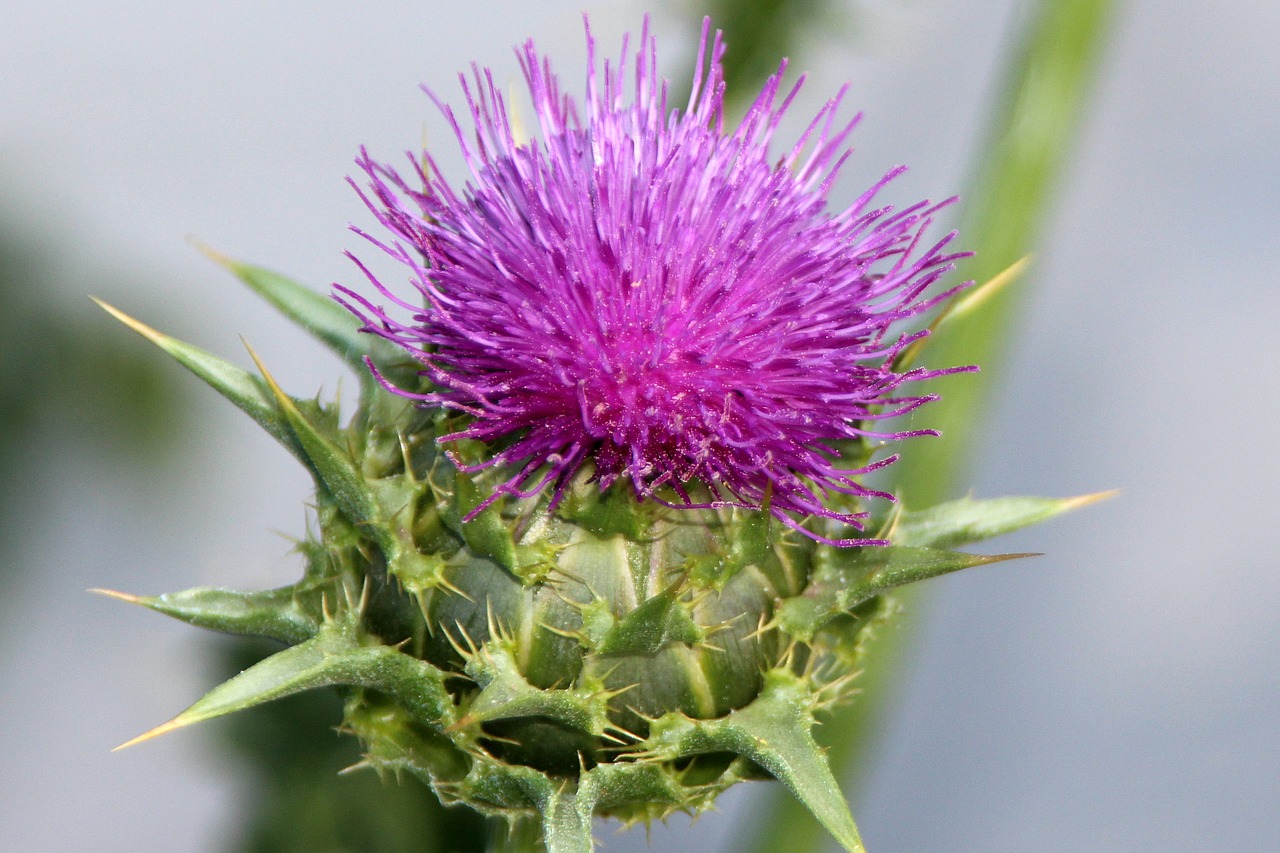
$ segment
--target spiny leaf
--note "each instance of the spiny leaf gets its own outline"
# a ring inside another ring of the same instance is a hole
[[[359,333],[360,323],[355,316],[329,297],[273,271],[235,260],[197,242],[196,247],[209,258],[228,270],[263,298],[341,357],[366,381],[372,381],[363,359],[367,355],[379,363],[404,360],[403,353],[380,337]]]
[[[602,493],[595,482],[589,482],[586,475],[582,474],[574,482],[556,511],[557,515],[590,531],[600,538],[607,538],[618,533],[633,541],[647,538],[653,520],[654,505],[650,503],[638,503],[623,484],[616,484]]]
[[[896,545],[947,548],[973,543],[1020,529],[1114,496],[1117,491],[1109,491],[1068,498],[1008,497],[978,500],[967,498],[943,503],[922,511],[903,511],[893,523],[891,538]]]
[[[1032,555],[1026,554],[1011,554],[988,556],[934,549],[890,546],[876,548],[828,549],[810,584],[801,595],[786,599],[779,606],[776,616],[778,624],[791,636],[806,642],[831,619],[890,589],[967,568]]]
[[[94,298],[97,304],[118,320],[152,342],[246,413],[300,460],[306,463],[306,455],[271,393],[261,380],[240,368],[206,351],[160,332],[133,318],[105,302]]]
[[[456,781],[466,776],[471,763],[463,750],[455,746],[439,728],[420,725],[413,716],[390,697],[363,690],[360,695],[349,697],[344,706],[342,728],[358,737],[365,747],[365,761],[380,772],[389,770],[397,774],[404,771],[423,776],[429,784],[431,779]]]
[[[369,523],[378,518],[377,507],[375,498],[347,453],[338,447],[313,423],[302,412],[292,399],[282,391],[256,353],[246,344],[250,354],[276,401],[278,409],[282,413],[304,451],[307,461],[321,483],[328,490],[351,521],[357,524]]]
[[[865,853],[858,831],[837,783],[820,749],[812,737],[814,697],[798,676],[785,669],[776,669],[766,674],[762,693],[748,705],[718,719],[696,721],[679,714],[668,714],[652,723],[645,757],[669,760],[690,755],[717,752],[731,752],[755,762],[784,784],[850,853]]]
[[[600,654],[642,655],[651,656],[672,643],[694,644],[704,639],[704,633],[691,616],[689,605],[678,600],[684,582],[678,581],[659,594],[649,598],[612,626],[603,637],[596,651]]]
[[[792,673],[777,669],[767,675],[765,688],[760,697],[745,708],[730,715],[722,723],[728,743],[735,752],[758,763],[792,791],[844,848],[852,853],[865,853],[854,819],[825,758],[810,732],[814,723],[810,708],[811,698],[807,690]]]
[[[454,504],[452,508],[456,514],[454,525],[472,551],[493,560],[507,570],[515,573],[519,563],[515,545],[510,528],[503,520],[497,504],[488,507],[467,522],[461,520],[483,501],[485,496],[466,473],[457,472],[454,478]]]
[[[457,725],[515,718],[542,717],[593,735],[602,735],[607,724],[607,693],[601,690],[579,690],[539,689],[530,684],[521,673],[510,651],[498,643],[480,650],[466,662],[465,671],[482,689],[474,698]]]
[[[244,592],[215,588],[199,588],[157,596],[138,596],[106,589],[94,589],[90,591],[124,601],[137,604],[195,626],[232,634],[264,637],[279,640],[292,646],[314,637],[319,625],[298,603],[299,584],[260,592]]]
[[[576,785],[568,779],[551,777],[533,768],[519,765],[503,765],[482,756],[474,756],[467,778],[455,783],[438,784],[436,788],[448,798],[458,797],[490,816],[504,818],[506,825],[491,823],[491,831],[497,834],[491,838],[490,849],[550,853],[592,853],[594,846],[592,834],[592,818],[598,798],[600,786],[592,771],[583,771]]]
[[[436,727],[452,722],[452,703],[444,685],[444,674],[431,665],[386,646],[360,646],[352,626],[331,624],[324,626],[316,637],[272,655],[215,688],[175,718],[119,746],[119,750],[177,729],[318,687],[346,685],[373,688],[392,695],[421,722]]]
[[[734,571],[747,565],[757,564],[771,552],[774,542],[774,522],[772,514],[766,511],[743,510],[739,507],[732,510],[735,526],[730,542],[731,549],[729,562]],[[772,482],[766,486],[765,510],[770,499],[772,491]],[[721,589],[729,577],[725,577],[720,585]]]

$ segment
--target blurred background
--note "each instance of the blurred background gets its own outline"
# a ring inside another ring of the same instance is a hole
[[[97,585],[148,594],[206,584],[259,589],[292,581],[300,568],[290,544],[306,527],[307,475],[257,427],[90,303],[92,293],[166,331],[246,365],[242,335],[293,393],[336,389],[341,366],[189,245],[189,237],[322,288],[358,278],[341,251],[360,246],[345,226],[370,219],[343,180],[361,143],[385,161],[425,142],[457,176],[450,136],[417,84],[457,101],[456,72],[479,60],[519,87],[511,46],[532,35],[576,92],[582,69],[584,6],[605,55],[652,10],[666,76],[686,80],[702,9],[691,0],[640,1],[148,3],[56,0],[5,7],[0,40],[0,702],[4,713],[0,813],[7,850],[234,850],[256,790],[244,763],[224,746],[234,724],[216,722],[113,755],[110,748],[176,713],[214,684],[227,664],[226,645],[176,622],[84,593]],[[1271,236],[1280,215],[1280,3],[1132,0],[1119,6],[1027,280],[1028,290],[984,410],[976,457],[958,492],[1072,494],[1120,487],[1122,497],[990,546],[1047,555],[932,581],[900,629],[911,633],[881,730],[855,793],[854,812],[871,851],[1269,850],[1280,833],[1280,575],[1271,526],[1280,510],[1275,367],[1280,360],[1280,241]],[[847,79],[850,107],[867,113],[835,199],[844,203],[897,162],[912,166],[883,196],[899,204],[966,191],[1027,4],[1013,0],[805,0],[765,28],[811,77],[790,117],[800,124]],[[728,850],[765,786],[744,786],[723,798],[720,813],[653,829],[652,850]],[[644,850],[643,831],[618,836],[601,826],[603,850]]]

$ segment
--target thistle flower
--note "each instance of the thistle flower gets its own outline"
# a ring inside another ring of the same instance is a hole
[[[416,187],[362,153],[370,206],[395,236],[375,243],[408,268],[421,305],[368,278],[406,317],[402,322],[351,287],[337,289],[348,309],[275,273],[215,256],[242,280],[362,373],[359,407],[344,425],[335,404],[287,395],[258,362],[259,377],[108,308],[255,419],[314,475],[316,531],[298,546],[307,568],[297,584],[261,593],[202,588],[152,597],[112,594],[205,628],[273,638],[288,646],[211,691],[180,715],[135,741],[315,687],[338,687],[345,699],[342,728],[362,740],[367,767],[422,777],[445,803],[462,803],[496,820],[490,850],[590,853],[594,815],[635,823],[707,808],[721,791],[744,779],[779,779],[850,852],[863,846],[812,730],[820,710],[850,698],[869,635],[893,613],[893,587],[999,559],[945,550],[1042,520],[1082,502],[1041,499],[970,500],[870,518],[859,476],[892,460],[871,461],[871,439],[928,433],[875,431],[871,425],[912,411],[931,398],[907,391],[911,382],[951,371],[902,369],[921,334],[892,331],[945,297],[928,292],[957,256],[922,236],[938,206],[923,202],[895,213],[872,202],[896,169],[838,214],[825,208],[853,123],[836,124],[839,95],[821,110],[797,144],[775,161],[766,150],[796,92],[772,77],[736,131],[725,130],[720,37],[706,27],[689,107],[671,111],[646,26],[627,87],[628,58],[596,75],[594,46],[582,114],[529,44],[519,53],[540,124],[541,141],[520,143],[489,71],[464,84],[474,139],[443,105],[472,171],[471,183],[455,192],[429,158],[414,162]],[[864,538],[827,535],[839,523],[869,526]]]
[[[934,430],[874,431],[874,423],[904,415],[931,399],[903,386],[950,370],[893,371],[894,359],[918,335],[892,334],[890,329],[950,295],[927,292],[960,255],[945,252],[953,233],[928,246],[923,235],[939,206],[923,201],[899,211],[873,205],[879,190],[903,169],[894,169],[839,213],[828,212],[827,199],[858,118],[840,125],[836,119],[845,89],[824,106],[792,148],[774,160],[769,144],[805,78],[783,95],[784,61],[732,133],[725,130],[722,38],[705,23],[688,106],[673,110],[646,21],[629,81],[626,42],[618,63],[599,72],[589,30],[586,98],[580,110],[529,41],[518,53],[542,139],[522,142],[489,70],[460,78],[475,135],[471,138],[451,108],[436,100],[457,137],[472,180],[455,191],[430,157],[411,158],[415,185],[363,153],[358,162],[370,181],[366,203],[395,239],[380,246],[406,266],[424,307],[413,306],[369,274],[377,289],[410,315],[402,322],[352,289],[338,287],[342,299],[377,333],[406,349],[423,364],[431,391],[393,390],[470,416],[464,427],[439,439],[448,444],[471,438],[500,449],[466,470],[499,465],[512,473],[473,513],[505,494],[528,497],[549,486],[554,510],[576,471],[589,464],[601,491],[623,479],[639,498],[692,508],[729,505],[768,510],[782,522],[828,542],[798,523],[812,515],[857,525],[867,512],[832,509],[831,494],[888,497],[855,479],[896,459],[850,467],[838,448],[843,441],[934,434]]]

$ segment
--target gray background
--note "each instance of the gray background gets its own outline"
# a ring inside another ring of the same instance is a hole
[[[1254,851],[1272,849],[1280,832],[1280,667],[1275,622],[1280,596],[1276,559],[1277,288],[1278,60],[1280,3],[1135,0],[1122,9],[1082,136],[1034,270],[1031,309],[1020,325],[971,488],[975,494],[1074,493],[1121,487],[1122,498],[999,543],[1000,549],[1045,551],[1049,556],[933,581],[914,658],[855,812],[872,851]],[[456,101],[455,73],[475,58],[517,83],[509,47],[532,34],[576,92],[582,68],[581,3],[88,3],[5,4],[0,32],[0,190],[5,226],[55,255],[58,311],[89,318],[92,292],[177,335],[247,364],[237,335],[249,339],[287,389],[335,388],[338,365],[187,246],[187,235],[320,286],[357,279],[340,251],[360,245],[344,226],[368,219],[344,181],[359,143],[388,160],[426,139],[442,155],[452,140],[415,86],[424,81]],[[10,850],[219,851],[238,810],[235,767],[192,730],[113,756],[108,748],[177,712],[212,683],[200,632],[84,593],[99,584],[149,593],[203,584],[261,587],[292,581],[298,569],[286,536],[302,533],[308,484],[302,471],[250,423],[208,393],[192,392],[199,406],[161,473],[141,472],[129,456],[94,453],[92,410],[51,427],[20,473],[26,501],[10,524],[23,544],[0,600],[2,846]],[[843,79],[854,82],[850,103],[868,113],[838,197],[845,199],[897,161],[913,167],[885,196],[901,203],[962,190],[1018,3],[962,0],[881,1],[851,7],[849,21],[819,28],[800,63],[815,73],[794,117],[807,117]],[[709,849],[751,802],[750,790],[725,797],[722,813],[654,832],[653,849]],[[656,19],[666,74],[683,75],[697,14],[665,7]],[[637,2],[585,3],[606,53],[641,16]],[[606,850],[642,849],[645,835],[602,831]],[[102,337],[129,335],[103,316],[89,325]]]

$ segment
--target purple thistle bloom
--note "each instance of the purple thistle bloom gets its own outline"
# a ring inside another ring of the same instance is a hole
[[[827,211],[827,195],[849,152],[845,143],[859,118],[837,126],[835,116],[848,85],[824,106],[792,149],[771,160],[769,143],[804,79],[782,95],[783,62],[733,133],[725,130],[722,38],[705,23],[689,103],[683,111],[669,106],[667,82],[657,77],[656,45],[645,21],[629,81],[626,41],[616,68],[606,60],[599,75],[590,30],[585,102],[579,108],[529,41],[517,52],[540,128],[540,140],[520,141],[490,71],[473,66],[473,81],[460,77],[475,135],[466,132],[452,109],[428,92],[454,129],[472,178],[460,191],[449,185],[429,156],[412,157],[414,184],[363,152],[357,162],[369,178],[367,204],[395,240],[374,243],[407,267],[423,303],[408,304],[362,268],[379,292],[411,315],[405,323],[349,288],[336,288],[369,330],[403,347],[422,363],[431,392],[391,391],[469,415],[465,428],[439,439],[446,443],[470,438],[502,448],[466,472],[502,465],[511,475],[476,512],[503,495],[531,496],[550,486],[554,507],[576,471],[589,464],[601,490],[623,479],[639,498],[682,507],[738,505],[762,510],[822,542],[871,545],[868,539],[830,540],[799,526],[811,515],[859,526],[865,512],[839,512],[825,505],[832,493],[886,497],[855,479],[897,458],[844,468],[834,442],[866,436],[898,439],[935,431],[875,432],[873,423],[912,411],[934,397],[904,393],[903,384],[958,370],[891,370],[894,357],[926,332],[890,335],[891,325],[917,316],[958,289],[927,297],[926,292],[963,253],[945,253],[954,233],[928,246],[922,237],[939,205],[924,201],[899,211],[871,205],[876,194],[904,168],[895,168],[838,214]]]

